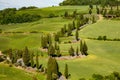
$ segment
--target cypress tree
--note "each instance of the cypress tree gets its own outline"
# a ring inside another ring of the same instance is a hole
[[[87,50],[88,52],[88,48],[85,41],[84,42],[83,47],[83,51],[84,55],[88,56],[86,55],[88,55]]]
[[[69,17],[69,15],[67,11],[64,13],[64,17],[66,17],[64,18]]]
[[[45,35],[42,35],[41,38],[41,44],[42,48],[47,48],[47,45],[48,41]]]
[[[12,50],[13,49],[10,49],[9,48],[8,53],[10,59],[11,61],[13,57]]]
[[[70,56],[74,56],[74,50],[72,46],[71,47],[69,50],[69,52]]]
[[[59,45],[56,53],[57,57],[60,57],[61,55]]]
[[[39,69],[39,56],[37,51],[36,58],[36,68]]]
[[[47,80],[56,80],[58,78],[59,68],[58,64],[55,58],[51,57],[50,56],[48,61],[47,68]]]
[[[78,57],[79,55],[79,50],[77,45],[76,54]]]
[[[82,55],[84,55],[83,50],[83,43],[81,39],[80,42],[80,51]]]
[[[59,42],[59,33],[56,33],[54,36],[54,40],[57,42]]]
[[[90,9],[89,12],[90,16],[92,13],[92,9]]]
[[[30,56],[31,63],[31,67],[35,66],[34,65],[34,58],[33,60],[34,56],[34,53],[32,52]]]
[[[67,32],[66,25],[65,23],[64,27],[65,33]]]
[[[75,26],[75,21],[73,21],[73,29],[77,28]]]
[[[77,26],[76,28],[78,31],[81,26],[80,23],[80,20],[77,20]]]
[[[25,47],[23,55],[23,61],[26,66],[28,65],[30,60],[30,56],[29,51],[27,47]]]
[[[67,31],[67,36],[71,36],[72,34],[72,29],[71,24],[68,24],[68,31],[67,29],[68,33]]]
[[[55,42],[55,50],[59,49],[58,48],[57,42]]]
[[[55,49],[53,45],[49,45],[48,51],[48,55],[53,56],[55,56]]]
[[[47,34],[46,41],[47,39],[47,43],[51,45],[52,43],[52,41],[51,34]]]
[[[75,37],[78,42],[79,39],[79,34],[77,29],[76,32]]]
[[[67,80],[69,76],[68,70],[68,66],[69,65],[65,64],[65,70],[64,75],[66,78]]]

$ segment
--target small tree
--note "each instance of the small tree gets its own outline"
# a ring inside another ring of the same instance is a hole
[[[54,40],[57,42],[59,42],[59,33],[56,33],[54,36]]]
[[[34,53],[32,52],[30,56],[31,66],[32,68],[34,65],[34,58],[33,60],[34,56]]]
[[[98,7],[96,8],[97,12],[96,10],[97,14],[100,14],[100,11]]]
[[[37,51],[36,58],[36,68],[39,69],[39,56]]]
[[[84,55],[88,56],[86,55],[88,55],[87,50],[88,52],[88,48],[85,41],[84,42],[83,47],[83,51]]]
[[[79,34],[77,29],[76,32],[75,37],[78,42],[79,39]]]
[[[57,57],[60,57],[61,55],[59,45],[58,48],[56,52]]]
[[[29,51],[27,47],[25,47],[23,55],[23,61],[26,66],[29,64],[30,59],[30,55]]]
[[[78,57],[79,55],[79,50],[77,45],[76,54]]]
[[[46,41],[47,39],[47,43],[51,45],[52,43],[52,41],[51,34],[47,34]]]
[[[83,43],[81,39],[80,42],[80,51],[82,55],[84,55],[83,50]]]
[[[67,80],[69,77],[68,69],[68,65],[66,64],[65,63],[65,68],[64,75]]]
[[[49,45],[48,51],[48,55],[51,56],[55,56],[55,49],[53,45]]]
[[[90,9],[89,12],[90,16],[92,13],[92,9]]]
[[[71,36],[72,34],[72,29],[71,24],[68,24],[67,36]]]
[[[9,49],[8,52],[8,54],[11,61],[13,57],[12,49]]]
[[[75,26],[75,21],[73,21],[73,29],[77,28]]]
[[[74,50],[72,46],[71,47],[69,50],[69,52],[70,56],[74,56]]]
[[[103,36],[103,39],[104,41],[108,39],[107,38],[106,36]]]
[[[67,11],[64,13],[64,17],[69,17],[69,15]]]

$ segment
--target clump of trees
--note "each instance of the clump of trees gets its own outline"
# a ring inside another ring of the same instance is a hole
[[[97,74],[93,74],[91,79],[90,77],[90,80],[120,80],[120,73],[115,71],[114,72],[108,75],[102,76],[104,75]],[[81,80],[86,80],[88,79],[82,78],[78,79]]]
[[[79,50],[77,45],[76,52],[72,46],[70,48],[68,51],[70,56],[79,56],[80,54],[81,52],[81,55],[85,55],[86,57],[88,54],[88,48],[86,42],[82,40],[80,40],[80,48]],[[80,50],[80,53],[79,52]]]
[[[86,55],[87,57],[88,53],[88,51],[87,53],[88,49],[86,42],[82,40],[80,40],[80,51],[82,55]]]
[[[17,13],[17,9],[15,8],[6,8],[8,9],[1,10],[0,13],[0,24],[4,24],[15,23],[22,23],[35,21],[40,19],[42,17],[40,15],[34,14],[30,14],[26,13],[22,14],[17,14],[16,11]]]
[[[32,9],[36,9],[38,7],[34,6],[30,6],[28,7],[23,7],[19,8],[19,10],[23,10]]]

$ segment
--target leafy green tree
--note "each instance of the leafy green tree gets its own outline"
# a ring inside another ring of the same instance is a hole
[[[23,61],[26,66],[29,64],[30,59],[30,55],[29,51],[27,47],[25,47],[23,55]]]
[[[78,42],[79,39],[79,33],[77,29],[76,32],[75,37]]]
[[[55,58],[51,57],[50,56],[47,64],[47,80],[56,80],[58,78],[59,68],[58,64]]]
[[[65,63],[65,68],[64,75],[67,80],[69,77],[68,69],[68,65],[66,64]]]

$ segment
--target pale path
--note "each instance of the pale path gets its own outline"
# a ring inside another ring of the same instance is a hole
[[[99,19],[98,21],[102,21],[104,17],[102,17],[104,16],[100,14],[98,15]]]

